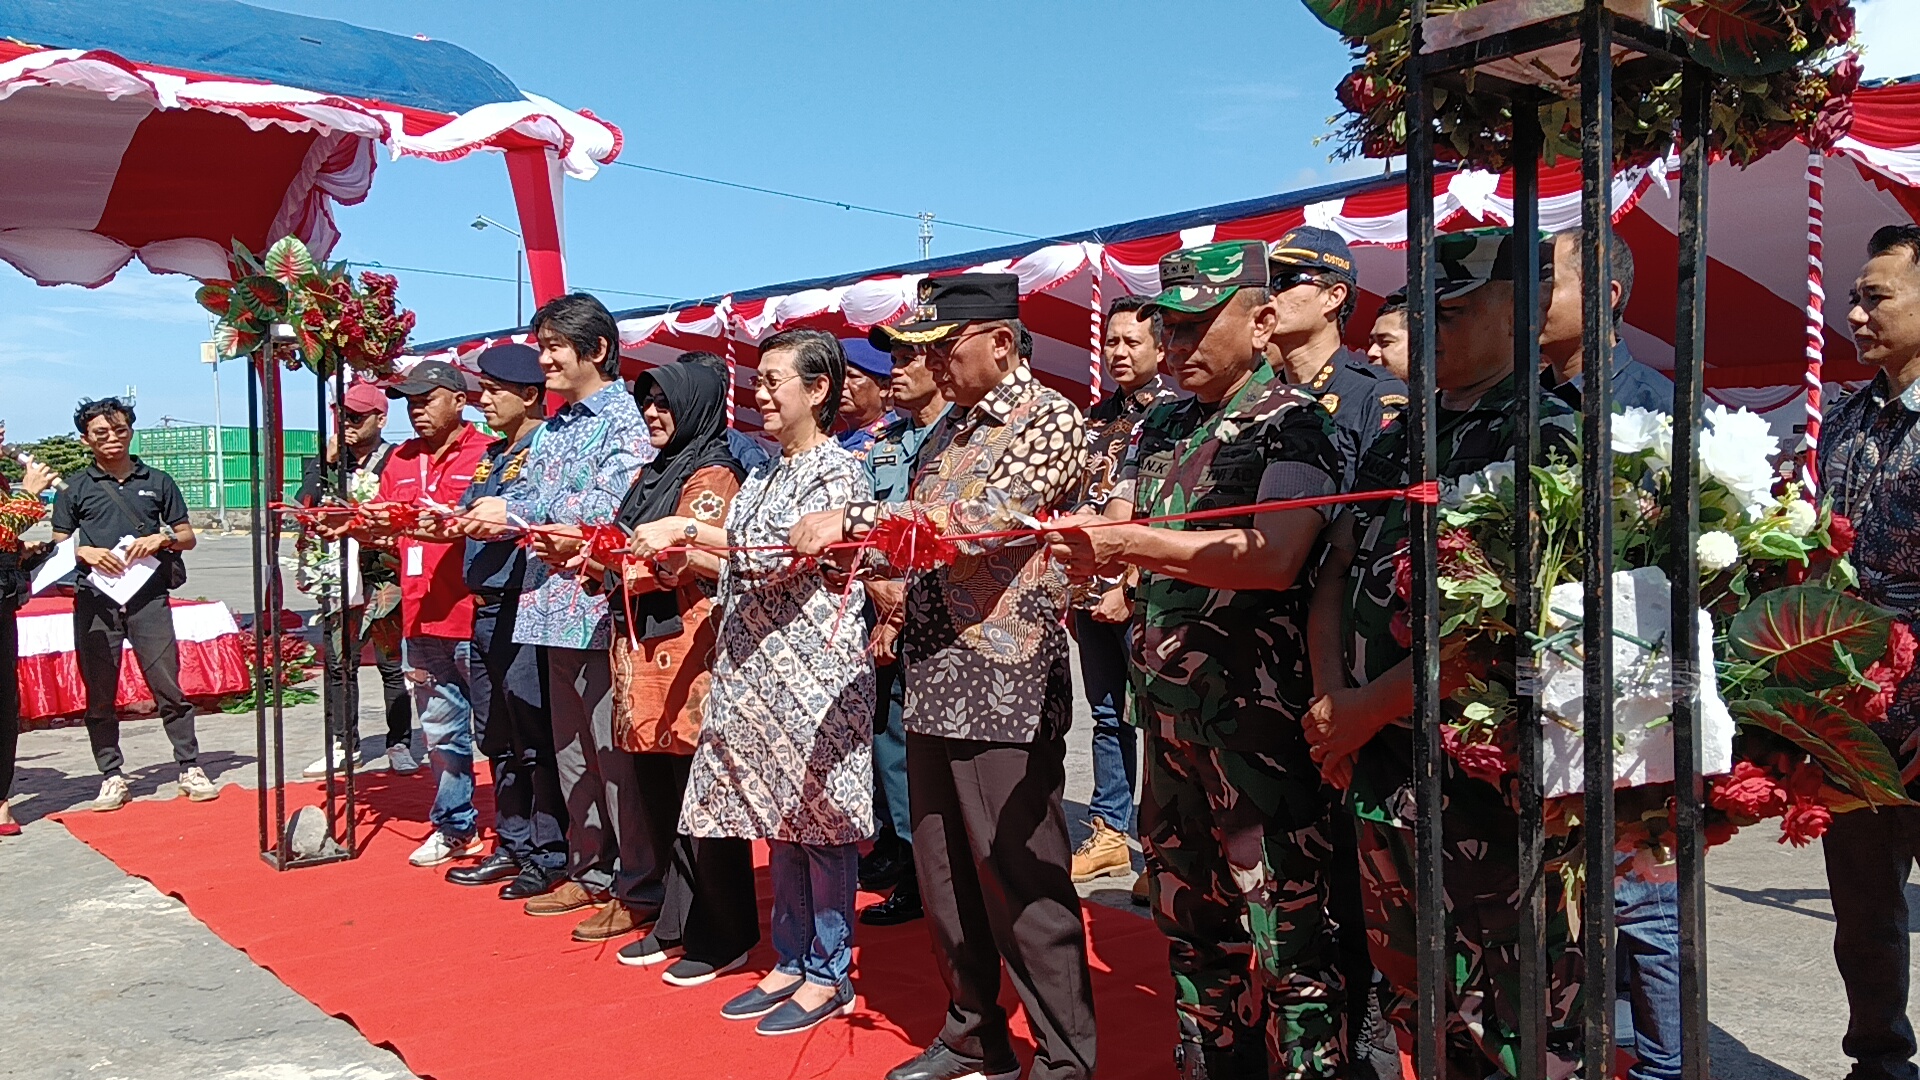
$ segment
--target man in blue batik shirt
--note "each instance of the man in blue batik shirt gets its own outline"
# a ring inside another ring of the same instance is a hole
[[[528,915],[561,916],[598,908],[572,932],[576,941],[607,941],[635,933],[651,920],[661,903],[665,866],[649,846],[631,756],[614,745],[612,726],[610,635],[606,596],[588,594],[577,571],[584,526],[609,524],[638,470],[655,455],[644,420],[619,377],[618,326],[603,305],[589,294],[575,293],[548,302],[533,317],[546,389],[564,402],[536,432],[521,474],[525,481],[502,496],[477,500],[469,512],[477,539],[499,539],[499,526],[535,526],[534,553],[517,611],[513,641],[547,648],[548,693],[557,767],[570,820],[567,880],[553,891],[526,901]]]

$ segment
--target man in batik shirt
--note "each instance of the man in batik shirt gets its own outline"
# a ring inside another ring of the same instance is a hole
[[[1020,1076],[998,990],[1003,955],[1038,1045],[1030,1076],[1040,1080],[1080,1080],[1094,1073],[1093,1007],[1078,896],[1068,873],[1071,853],[1062,803],[1066,733],[1073,713],[1066,632],[1068,581],[1034,539],[961,543],[960,559],[909,578],[907,618],[898,645],[906,676],[907,760],[915,865],[950,1005],[941,1034],[924,1052],[888,1073],[890,1080],[944,1080],[980,1074],[995,1078]],[[919,473],[910,502],[863,503],[803,517],[791,534],[796,550],[809,555],[899,517],[954,535],[1022,528],[1064,503],[1081,475],[1084,425],[1077,408],[1037,380],[1020,352],[1018,278],[1011,274],[966,274],[922,281],[918,305],[906,321],[885,330],[894,340],[921,348],[941,390],[955,405],[949,446]]]
[[[1146,731],[1146,780],[1140,824],[1156,922],[1169,939],[1182,1077],[1334,1077],[1343,1075],[1345,1004],[1335,927],[1327,912],[1331,804],[1309,758],[1300,723],[1312,696],[1304,642],[1310,569],[1325,521],[1323,509],[1307,507],[1201,521],[1097,526],[1092,515],[1062,520],[1051,549],[1076,577],[1129,563],[1139,571],[1131,653],[1135,721]],[[1168,365],[1192,398],[1155,407],[1140,423],[1111,499],[1126,516],[1147,518],[1333,494],[1343,471],[1330,418],[1311,392],[1282,383],[1262,356],[1275,320],[1268,298],[1265,244],[1239,240],[1178,251],[1160,262],[1161,293],[1151,302],[1164,318]]]
[[[1911,621],[1920,616],[1920,404],[1920,227],[1907,224],[1883,227],[1870,238],[1870,256],[1854,286],[1848,315],[1863,362],[1881,369],[1871,382],[1828,410],[1820,445],[1821,490],[1857,532],[1851,558],[1860,578],[1859,596]],[[1920,808],[1904,806],[1836,814],[1823,842],[1835,922],[1835,959],[1847,991],[1850,1019],[1842,1050],[1856,1062],[1849,1076],[1857,1080],[1915,1080],[1915,1033],[1907,1011],[1912,968],[1905,885],[1920,854]],[[1895,756],[1910,799],[1920,799],[1920,665],[1896,690],[1884,718],[1862,717]]]
[[[1311,634],[1316,699],[1304,727],[1323,775],[1342,790],[1359,825],[1361,869],[1374,962],[1398,993],[1391,1014],[1396,1025],[1411,1032],[1416,983],[1413,891],[1415,813],[1411,764],[1413,680],[1406,598],[1395,589],[1395,573],[1408,543],[1404,501],[1355,502],[1329,529],[1330,551],[1318,578]],[[1466,1075],[1485,1075],[1488,1061],[1508,1075],[1518,1074],[1518,1004],[1512,994],[1522,962],[1517,914],[1527,886],[1546,888],[1550,1074],[1566,1076],[1580,1065],[1579,945],[1570,938],[1567,904],[1557,876],[1528,884],[1519,880],[1518,821],[1513,792],[1467,776],[1443,754],[1444,887],[1449,915],[1449,1058]],[[1435,368],[1438,390],[1436,475],[1445,483],[1512,458],[1516,418],[1512,358],[1512,250],[1501,233],[1445,237],[1440,241]],[[1384,490],[1408,486],[1410,429],[1403,417],[1378,439],[1358,470],[1355,491]],[[1570,453],[1574,417],[1550,394],[1542,400],[1541,431],[1546,453]],[[1578,856],[1582,839],[1578,831],[1550,840],[1547,861]],[[1473,676],[1512,691],[1511,678],[1482,667]],[[1448,698],[1442,712],[1456,716],[1462,704]]]
[[[1088,807],[1088,835],[1075,853],[1071,871],[1076,882],[1132,873],[1132,854],[1125,835],[1133,828],[1138,736],[1123,720],[1128,676],[1126,629],[1133,610],[1126,591],[1128,573],[1125,568],[1075,585],[1073,623],[1082,681],[1092,720],[1093,791]],[[1141,297],[1118,297],[1108,309],[1102,356],[1116,390],[1089,409],[1085,474],[1070,505],[1078,512],[1104,513],[1137,424],[1154,407],[1178,399],[1177,384],[1162,372],[1164,353],[1162,316]],[[1144,874],[1135,881],[1135,896],[1143,903],[1147,886]]]

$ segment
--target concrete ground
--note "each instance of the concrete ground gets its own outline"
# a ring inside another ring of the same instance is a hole
[[[98,787],[83,727],[66,727],[24,734],[12,810],[26,826],[24,836],[0,841],[0,894],[6,912],[0,950],[0,1076],[42,1080],[383,1080],[411,1075],[396,1056],[367,1042],[346,1022],[324,1014],[207,930],[179,903],[126,874],[46,817],[90,801]],[[1709,918],[1713,1076],[1725,1080],[1835,1080],[1847,1071],[1838,1047],[1845,1024],[1844,996],[1830,956],[1832,921],[1820,851],[1785,848],[1756,830],[1715,851],[1710,865]],[[191,580],[183,592],[225,600],[239,613],[252,609],[246,538],[209,536],[189,558]],[[253,717],[211,714],[199,721],[203,763],[219,783],[253,782],[255,743]],[[136,797],[169,799],[175,792],[167,743],[156,722],[135,720],[124,725],[123,741]],[[317,705],[288,710],[286,768],[293,775],[320,752],[322,723]],[[1092,787],[1084,709],[1071,739],[1067,795],[1077,821]],[[1080,891],[1091,900],[1126,908],[1129,877],[1090,882]],[[368,671],[363,680],[364,730],[379,730],[377,685]],[[1909,895],[1920,930],[1920,885],[1909,884]]]

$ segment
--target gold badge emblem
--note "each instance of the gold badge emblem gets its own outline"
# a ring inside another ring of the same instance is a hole
[[[1320,402],[1328,414],[1332,415],[1336,414],[1341,404],[1341,397],[1336,393],[1326,393],[1320,397]]]

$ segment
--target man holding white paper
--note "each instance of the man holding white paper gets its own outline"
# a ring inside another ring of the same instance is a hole
[[[219,792],[198,765],[194,709],[180,688],[177,645],[169,606],[169,592],[186,580],[179,554],[196,546],[181,490],[167,473],[150,467],[129,453],[134,415],[132,407],[113,397],[82,403],[73,417],[77,431],[94,456],[93,464],[70,475],[55,502],[51,521],[55,543],[74,536],[76,561],[93,572],[80,576],[74,602],[75,645],[87,702],[85,718],[97,766],[105,776],[93,809],[105,812],[123,807],[131,796],[124,774],[115,701],[123,645],[130,645],[155,701],[179,767],[179,790],[195,802],[214,799]]]

